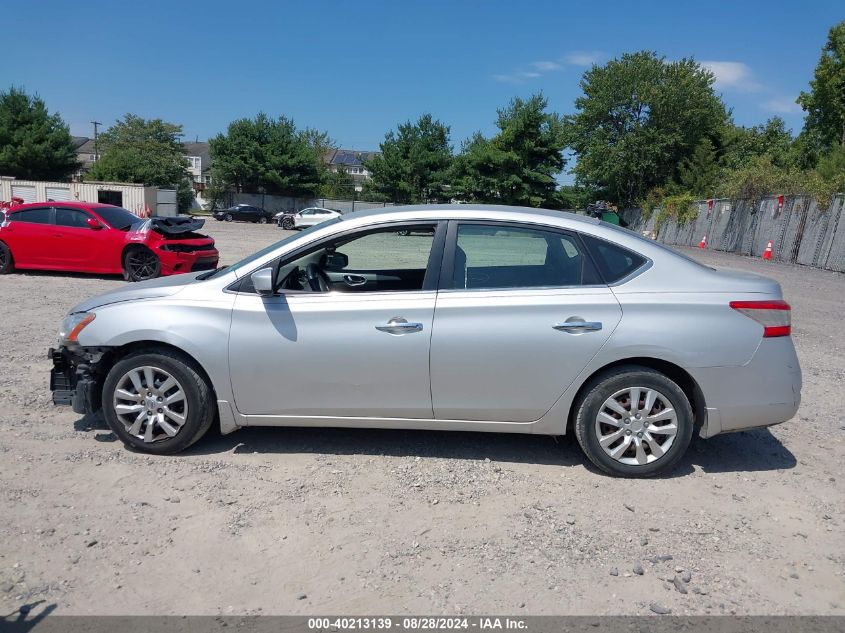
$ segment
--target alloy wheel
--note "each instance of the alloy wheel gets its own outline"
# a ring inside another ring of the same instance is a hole
[[[604,452],[618,462],[629,465],[640,466],[652,463],[665,455],[673,445],[678,432],[677,414],[668,398],[657,390],[645,387],[630,387],[618,391],[605,400],[600,408],[595,421],[595,433]]]
[[[142,366],[130,370],[119,379],[113,395],[113,408],[119,420],[123,425],[127,433],[147,443],[154,443],[174,437],[178,434],[186,422],[188,413],[188,405],[184,389],[175,377],[163,369],[152,366]]]
[[[127,266],[133,279],[138,280],[144,280],[154,278],[157,273],[157,256],[153,253],[147,250],[139,250],[131,251],[127,258]]]

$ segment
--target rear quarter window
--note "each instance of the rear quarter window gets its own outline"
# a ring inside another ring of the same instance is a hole
[[[612,284],[626,277],[643,266],[647,260],[642,256],[616,244],[587,235],[582,234],[582,238],[594,260],[605,283]]]

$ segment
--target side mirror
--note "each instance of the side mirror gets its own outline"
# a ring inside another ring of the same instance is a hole
[[[95,218],[90,217],[86,219],[86,225],[91,229],[95,230],[99,230],[103,228],[103,225]]]
[[[274,282],[273,284],[274,274],[272,268],[265,268],[254,272],[251,276],[251,281],[256,292],[260,295],[266,297],[275,295]]]
[[[347,267],[349,263],[349,259],[346,254],[338,252],[331,253],[326,253],[323,266],[331,270],[341,270]]]

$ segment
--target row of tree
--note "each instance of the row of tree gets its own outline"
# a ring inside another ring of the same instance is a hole
[[[475,134],[454,151],[448,126],[427,113],[388,132],[380,146],[381,153],[366,164],[371,174],[360,197],[407,204],[450,200],[559,208],[581,207],[597,197],[625,205],[658,205],[671,197],[757,196],[769,193],[811,192],[821,198],[845,187],[845,21],[831,29],[809,89],[797,99],[806,114],[803,131],[795,138],[778,116],[756,127],[737,126],[714,87],[714,74],[691,59],[668,61],[650,50],[627,54],[585,72],[579,84],[583,93],[575,102],[575,112],[564,117],[550,110],[542,94],[515,100],[498,111],[495,135]],[[304,197],[348,197],[355,194],[352,178],[345,171],[329,172],[323,157],[335,144],[325,131],[297,127],[291,119],[260,114],[230,123],[226,132],[211,139],[213,199],[229,189]],[[99,136],[100,157],[85,177],[92,179],[140,182],[157,186],[178,186],[183,207],[193,199],[179,125],[128,114]],[[57,114],[50,114],[41,99],[14,88],[0,95],[0,173],[24,178],[67,179],[77,168],[68,128]],[[566,165],[566,151],[574,156],[575,185],[559,186],[558,179]]]

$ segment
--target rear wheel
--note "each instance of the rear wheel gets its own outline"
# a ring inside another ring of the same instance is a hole
[[[142,281],[159,277],[161,270],[160,258],[148,248],[141,246],[128,249],[124,256],[124,273],[126,278],[130,281]]]
[[[113,432],[128,446],[148,453],[167,454],[183,450],[201,438],[208,430],[214,419],[212,390],[190,361],[167,349],[133,354],[115,364],[109,372],[104,383],[102,400],[105,418]]]
[[[575,434],[584,452],[593,464],[610,474],[628,477],[648,477],[667,471],[683,456],[691,440],[694,423],[690,402],[680,387],[664,374],[643,366],[627,366],[613,369],[596,377],[587,387],[576,405]]]
[[[258,219],[259,224],[267,224],[268,221],[266,216],[263,216]]]
[[[0,274],[6,274],[14,271],[14,262],[11,251],[7,245],[4,242],[0,241]]]

